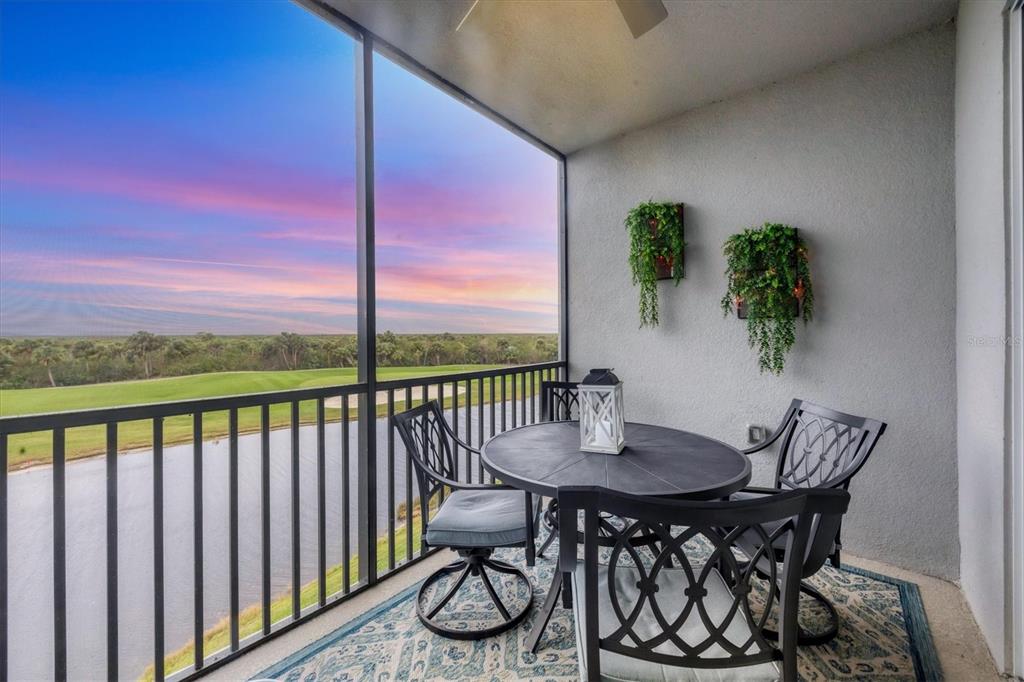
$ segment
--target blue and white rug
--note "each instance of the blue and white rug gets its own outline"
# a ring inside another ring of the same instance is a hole
[[[330,680],[510,680],[515,679],[578,680],[578,671],[572,609],[556,608],[536,656],[527,650],[524,642],[542,603],[554,569],[554,548],[547,559],[538,559],[536,568],[526,569],[534,585],[534,609],[517,629],[482,641],[457,641],[434,635],[421,625],[414,610],[417,584],[262,672],[258,677],[307,682]],[[834,604],[841,617],[840,635],[827,645],[800,648],[800,676],[802,680],[939,681],[942,675],[916,584],[851,567],[838,570],[827,566],[811,580]],[[478,580],[467,588],[444,613],[450,621],[477,624],[497,617]],[[499,589],[510,606],[524,596],[514,583],[504,582]],[[522,566],[522,550],[503,550],[495,556]],[[824,616],[802,607],[802,624],[813,630],[815,618]]]

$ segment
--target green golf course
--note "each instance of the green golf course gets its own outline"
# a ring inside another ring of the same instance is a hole
[[[0,417],[156,403],[180,400],[340,385],[356,383],[356,370],[352,368],[302,370],[224,372],[165,378],[50,388],[0,389]],[[52,437],[49,431],[9,436],[8,465],[11,470],[50,462],[52,457]],[[106,451],[105,426],[99,425],[66,430],[66,457],[70,459],[92,456]],[[378,370],[378,381],[404,378],[433,376],[489,369],[499,365],[445,365],[426,367],[383,367]],[[124,451],[150,447],[152,442],[152,420],[121,423],[118,428],[118,449]],[[192,438],[192,418],[187,415],[164,419],[164,445],[190,442]],[[227,411],[204,413],[203,428],[204,439],[224,437],[228,432]],[[259,430],[259,408],[239,409],[239,429],[242,434]],[[290,424],[290,406],[286,403],[272,406],[270,412],[272,429]],[[313,423],[316,415],[315,401],[305,401],[300,404],[300,422]],[[484,380],[484,396],[477,396],[477,382],[470,382],[472,402],[489,398],[489,380]],[[328,420],[337,421],[341,414],[340,401],[326,410]],[[405,409],[404,396],[401,392],[395,396],[396,409]],[[419,404],[422,393],[417,389],[412,405]],[[377,413],[384,414],[387,406],[377,405]],[[350,418],[355,418],[357,411],[350,408]]]

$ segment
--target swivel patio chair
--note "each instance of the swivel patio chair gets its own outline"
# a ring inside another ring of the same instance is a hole
[[[713,680],[732,679],[797,681],[797,609],[800,578],[809,559],[826,553],[849,501],[848,491],[819,489],[793,491],[751,500],[702,502],[670,500],[624,494],[599,488],[577,488],[560,491],[559,502],[563,514],[584,513],[584,561],[578,563],[575,529],[561,530],[560,557],[563,572],[569,571],[581,676],[585,680]],[[781,637],[775,646],[763,635],[774,601],[778,601]],[[619,532],[598,530],[603,513],[636,520]],[[654,556],[636,549],[635,535],[653,533],[659,538]],[[744,562],[737,554],[742,538],[755,535],[758,547]],[[762,573],[769,579],[753,581]]]
[[[799,399],[793,399],[780,425],[768,439],[744,451],[748,455],[762,451],[782,438],[778,455],[774,488],[749,487],[733,495],[731,499],[749,499],[795,489],[848,489],[853,476],[863,467],[886,428],[886,423],[877,420],[846,414]],[[838,632],[839,618],[834,605],[818,590],[802,579],[799,590],[816,601],[829,612],[830,626],[818,634],[800,630],[799,643],[809,645],[822,644],[834,638]],[[836,527],[834,536],[821,561],[805,563],[803,578],[808,578],[824,565],[825,557],[836,568],[841,567],[841,524]],[[777,540],[775,549],[781,549],[782,540]]]
[[[526,547],[527,565],[534,565],[534,531],[540,509],[531,494],[502,485],[460,483],[451,444],[474,453],[480,452],[458,439],[446,422],[437,401],[430,401],[393,417],[393,424],[403,440],[416,474],[419,492],[424,546],[447,547],[457,552],[461,559],[438,570],[424,581],[417,595],[416,609],[421,622],[432,632],[455,639],[480,639],[498,634],[517,625],[528,613],[533,601],[532,585],[524,571],[491,556],[496,547]],[[438,617],[447,604],[458,594],[470,576],[478,577],[502,620],[496,625],[477,628],[453,628],[440,621]],[[513,614],[502,601],[488,575],[488,571],[514,576],[525,585],[527,596],[521,609]],[[438,601],[428,607],[424,606],[424,597],[439,580],[458,573]],[[428,520],[431,499],[437,496],[442,500],[433,518]]]

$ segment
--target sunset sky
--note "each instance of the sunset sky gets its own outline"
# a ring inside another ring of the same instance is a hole
[[[159,333],[343,333],[355,330],[355,294],[353,41],[288,0],[116,3],[44,3],[0,2],[0,333],[5,336],[123,334],[143,329]],[[375,58],[378,328],[404,332],[554,332],[557,328],[557,167],[554,159],[383,58]]]

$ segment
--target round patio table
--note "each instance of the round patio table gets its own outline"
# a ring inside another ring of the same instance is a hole
[[[660,426],[635,423],[625,423],[625,447],[619,455],[580,451],[579,424],[576,420],[525,425],[494,436],[481,447],[482,465],[496,478],[507,484],[534,494],[557,498],[559,487],[578,486],[599,486],[625,493],[686,499],[722,499],[746,486],[751,478],[751,463],[739,450],[724,443],[698,434]],[[563,582],[558,566],[542,612],[527,640],[527,647],[534,652],[553,611]]]

